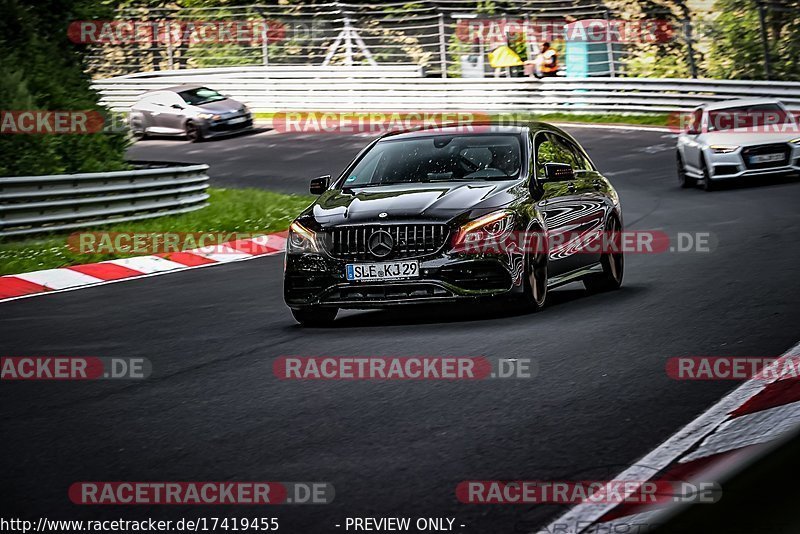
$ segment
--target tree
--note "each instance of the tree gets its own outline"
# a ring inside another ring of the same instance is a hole
[[[70,42],[67,35],[69,21],[96,18],[103,15],[103,9],[90,0],[0,0],[0,93],[2,97],[2,110],[105,111],[97,104],[98,96],[90,87],[89,77],[84,74],[80,47]],[[117,170],[125,167],[124,157],[128,136],[125,132],[87,134],[0,134],[0,176]]]
[[[761,22],[759,15],[759,2],[755,0],[717,0],[714,5],[717,15],[714,19],[707,36],[711,43],[706,69],[710,77],[753,79],[766,79],[764,43],[762,39]],[[772,77],[781,80],[800,80],[800,0],[766,0],[762,4]]]

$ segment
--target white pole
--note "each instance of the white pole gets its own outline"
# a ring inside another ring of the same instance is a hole
[[[438,14],[439,36],[439,47],[441,70],[441,78],[447,78],[447,63],[446,52],[445,31],[444,16],[441,12]]]
[[[269,66],[268,47],[268,33],[267,24],[266,20],[262,20],[262,30],[261,34],[262,40],[262,46],[263,66]]]
[[[353,65],[353,53],[351,33],[350,21],[348,17],[344,17],[344,38],[346,59],[346,63],[349,67]]]

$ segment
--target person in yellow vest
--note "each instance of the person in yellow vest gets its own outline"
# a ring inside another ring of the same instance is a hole
[[[535,62],[534,76],[538,78],[557,76],[558,68],[558,59],[557,52],[551,47],[549,42],[544,42],[541,47],[541,51],[537,56]]]

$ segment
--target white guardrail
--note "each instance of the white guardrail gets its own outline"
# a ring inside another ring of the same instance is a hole
[[[208,205],[208,165],[186,165],[153,162],[145,164],[149,167],[127,171],[19,177],[0,177],[0,237],[13,236],[62,231],[96,225],[144,219],[198,210]],[[145,161],[134,165],[143,166]]]
[[[487,111],[583,112],[596,113],[623,112],[630,113],[687,111],[703,103],[734,98],[774,97],[781,100],[792,109],[800,109],[800,83],[794,82],[687,79],[611,78],[606,77],[533,79],[529,78],[424,78],[418,66],[393,66],[371,67],[326,67],[290,66],[209,68],[141,73],[95,81],[93,85],[102,95],[102,103],[114,111],[125,112],[145,92],[182,84],[203,84],[243,102],[256,112],[300,110],[427,110],[436,111],[459,110]]]

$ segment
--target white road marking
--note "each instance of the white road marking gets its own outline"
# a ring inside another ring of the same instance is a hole
[[[212,245],[196,249],[188,250],[186,252],[198,255],[219,262],[227,262],[234,261],[251,256],[251,254],[239,251],[229,246],[222,244],[218,245]]]
[[[800,402],[788,404],[745,415],[723,423],[718,431],[706,438],[701,444],[699,448],[680,460],[680,464],[715,454],[725,452],[746,446],[767,442],[782,437],[791,431],[800,421]]]
[[[106,262],[122,266],[146,274],[183,268],[183,264],[178,263],[155,256],[143,256],[136,257],[110,260]]]
[[[62,289],[80,286],[102,282],[102,279],[97,278],[72,270],[71,269],[50,269],[14,275],[14,276],[45,287],[53,289]]]

